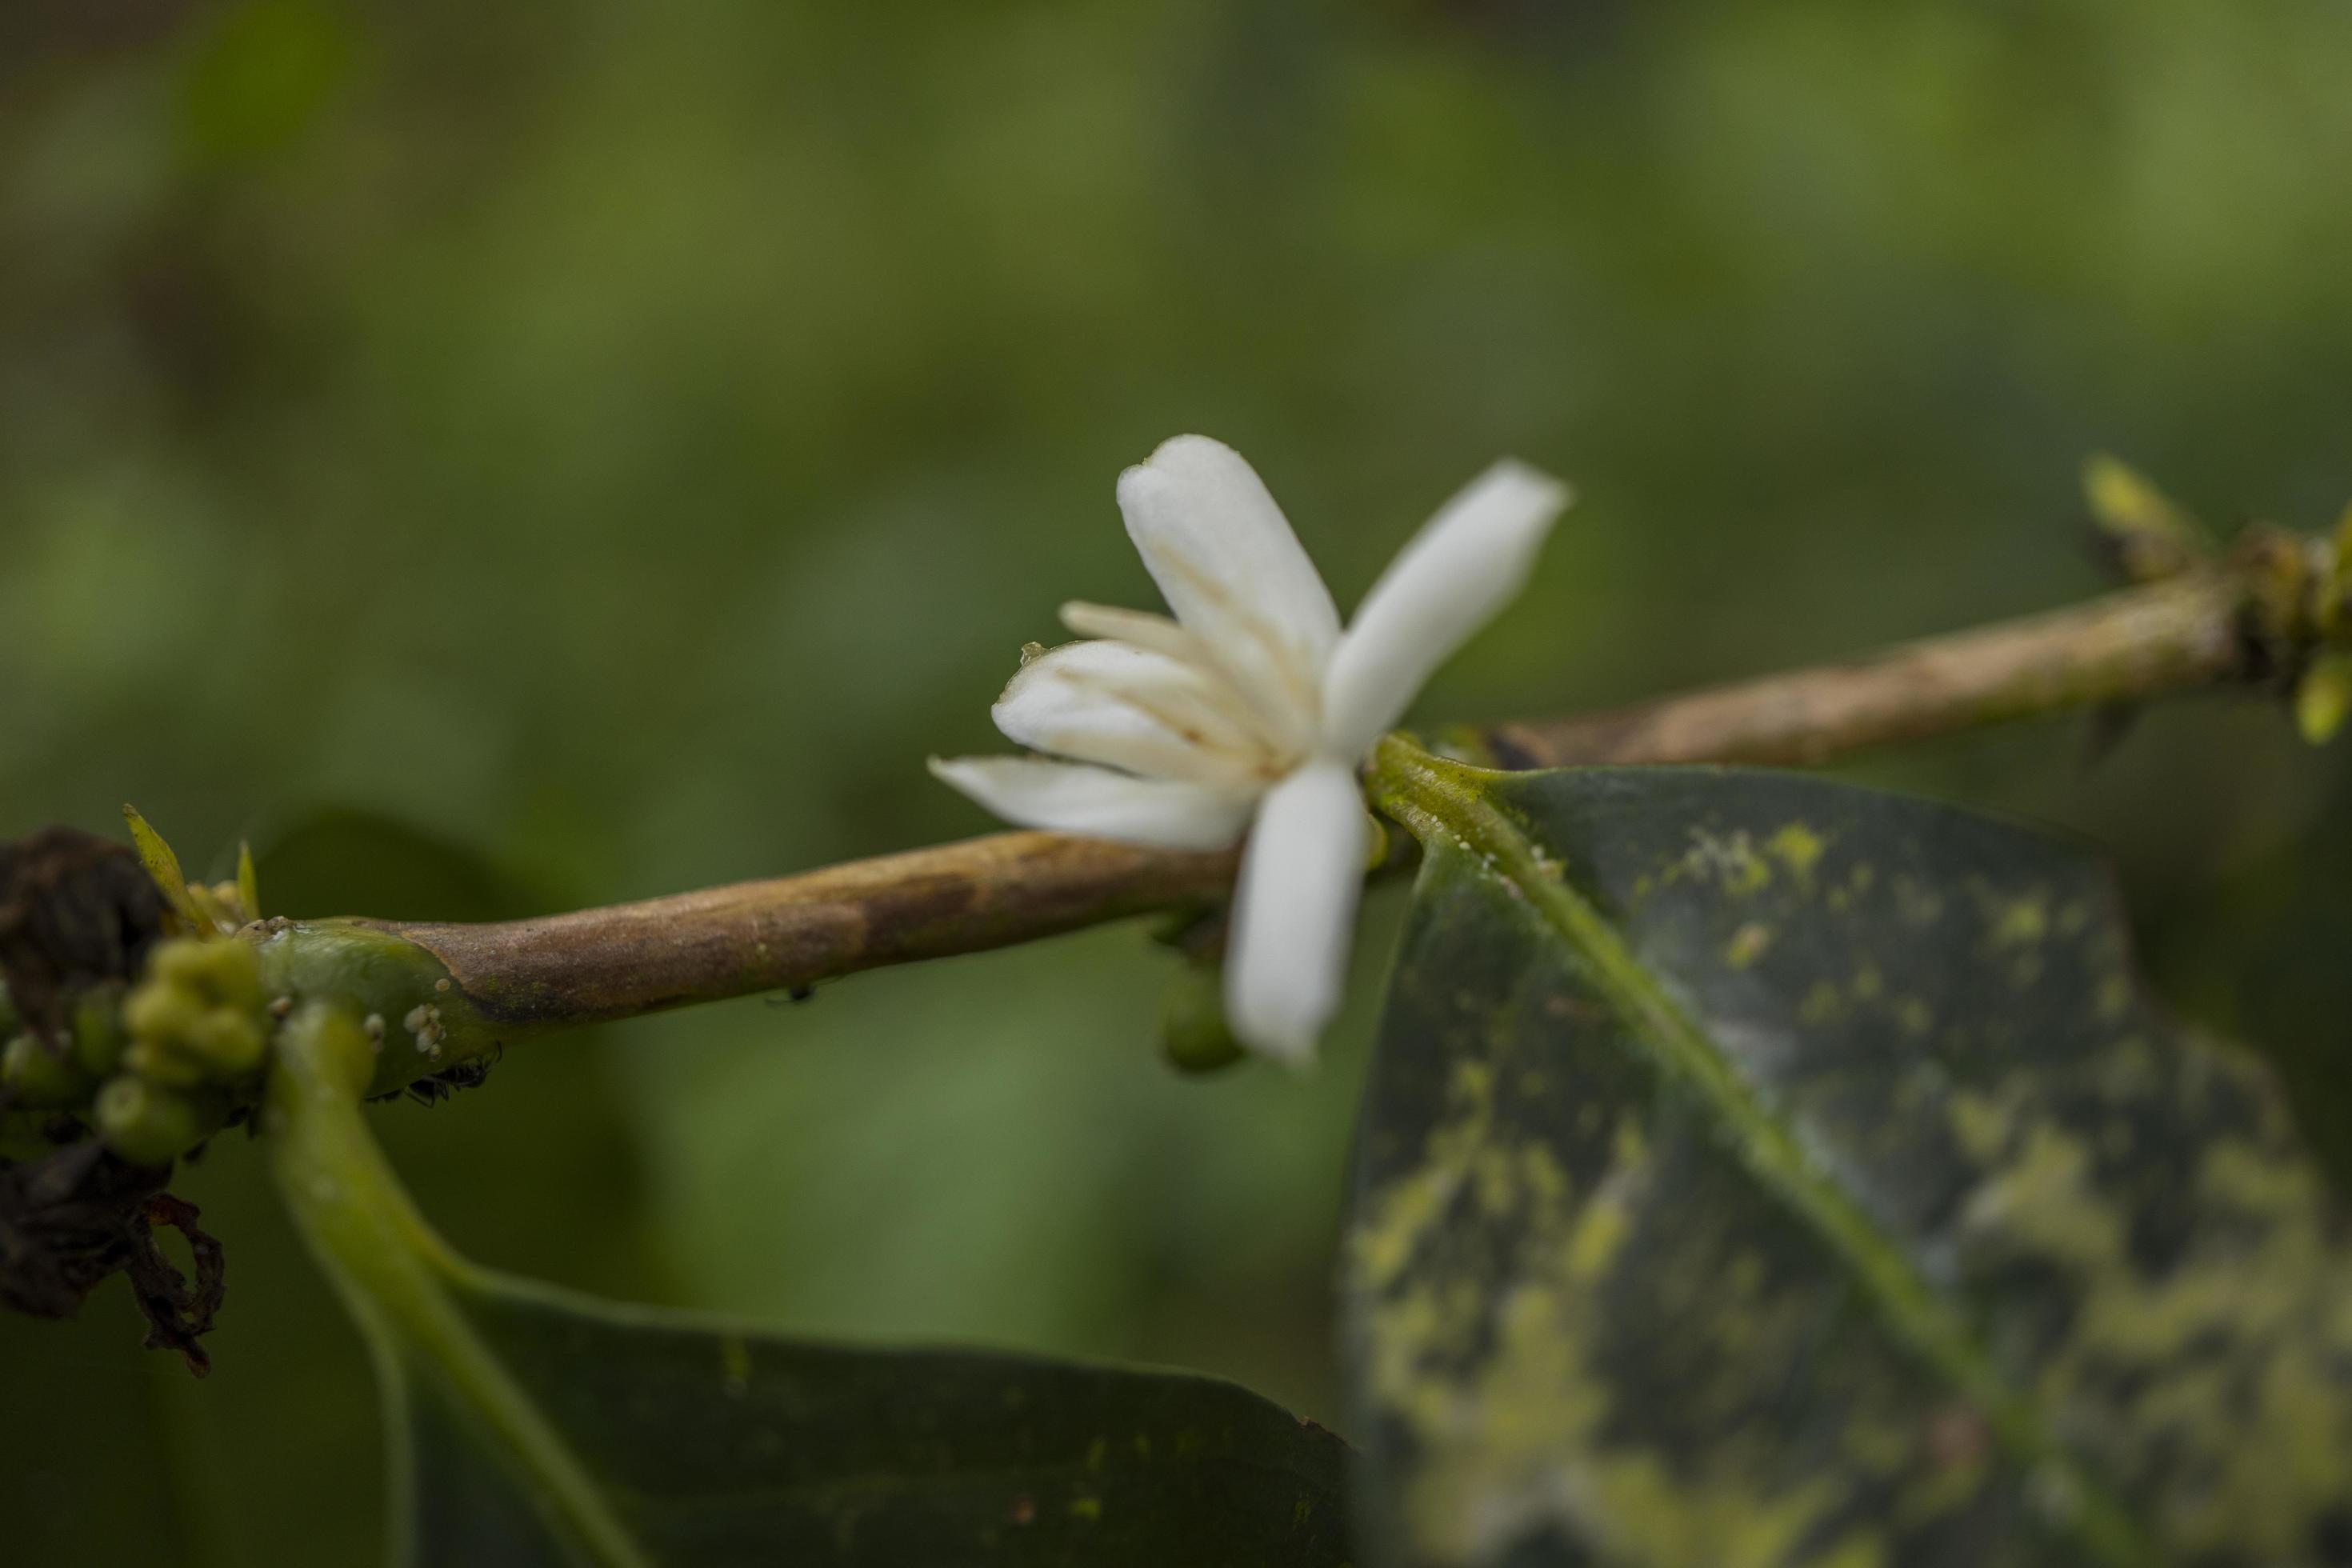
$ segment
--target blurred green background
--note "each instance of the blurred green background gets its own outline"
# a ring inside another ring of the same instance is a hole
[[[241,835],[277,844],[264,897],[282,913],[484,914],[629,898],[921,844],[989,826],[922,771],[927,752],[994,749],[986,703],[1063,598],[1153,603],[1111,504],[1115,474],[1178,430],[1221,435],[1256,461],[1346,605],[1451,489],[1505,450],[1575,478],[1585,493],[1523,604],[1446,669],[1422,704],[1430,719],[1561,712],[2059,604],[2104,586],[2082,543],[2074,473],[2086,451],[2117,449],[2218,521],[2332,522],[2352,485],[2352,8],[2193,0],[1322,5],[545,4],[13,0],[0,10],[0,831],[60,819],[110,830],[126,797],[215,873]],[[1212,1368],[1332,1419],[1327,1292],[1348,1135],[1393,896],[1371,911],[1356,1001],[1318,1075],[1176,1079],[1152,1044],[1164,959],[1132,928],[840,984],[800,1008],[744,1002],[517,1052],[478,1094],[376,1117],[430,1215],[478,1259],[601,1291],[750,1314],[813,1333],[972,1341]],[[361,1350],[276,1212],[250,1144],[226,1138],[183,1184],[230,1245],[230,1295],[208,1383],[147,1353],[118,1284],[68,1325],[0,1321],[0,1519],[10,1563],[365,1563],[378,1531],[375,1415]],[[2263,702],[2160,710],[2095,768],[2073,721],[1935,745],[1851,771],[2092,832],[2120,861],[2159,983],[2194,1015],[2280,1047],[2313,1120],[2339,1091],[2352,991],[2352,789]],[[341,830],[320,812],[377,813],[438,844]]]

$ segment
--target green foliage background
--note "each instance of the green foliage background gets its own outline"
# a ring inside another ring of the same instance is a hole
[[[1347,604],[1435,502],[1501,449],[1575,477],[1585,493],[1523,605],[1445,671],[1423,710],[1455,719],[1571,710],[2060,603],[2102,585],[2078,541],[2074,466],[2092,447],[2123,451],[2213,518],[2329,523],[2352,490],[2352,11],[2284,3],[1452,5],[539,5],[28,1],[0,12],[0,827],[110,823],[129,796],[198,865],[339,808],[388,814],[496,868],[453,879],[387,841],[285,858],[264,895],[286,912],[475,913],[618,899],[909,846],[987,826],[921,771],[926,752],[992,748],[985,703],[1064,597],[1150,603],[1110,500],[1116,471],[1180,429],[1222,435],[1258,463]],[[802,1331],[972,1341],[1203,1366],[1329,1415],[1329,1271],[1369,995],[1307,1082],[1262,1069],[1187,1085],[1153,1058],[1159,954],[1123,931],[843,984],[797,1009],[745,1003],[518,1053],[479,1095],[378,1114],[427,1212],[483,1261],[603,1291],[751,1314]],[[297,1254],[250,1148],[227,1139],[186,1184],[231,1247],[231,1295],[208,1384],[142,1352],[118,1288],[66,1327],[0,1321],[0,1517],[30,1562],[366,1563],[376,1530],[375,1418],[358,1343]],[[2259,704],[2160,711],[2095,770],[2068,725],[1932,746],[1858,773],[2093,831],[2122,861],[2159,984],[2200,1017],[2311,1052],[2286,1064],[2314,1120],[2338,1097],[2352,847],[2341,762],[2304,753]],[[1381,906],[1363,944],[1369,985],[1395,919]]]

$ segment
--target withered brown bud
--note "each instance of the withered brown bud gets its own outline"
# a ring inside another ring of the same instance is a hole
[[[72,997],[93,984],[136,979],[150,948],[163,934],[164,901],[135,853],[125,845],[68,826],[51,826],[0,846],[0,976],[26,1024],[47,1039],[68,1026]]]
[[[198,1376],[210,1368],[199,1337],[210,1330],[224,1296],[224,1262],[220,1244],[196,1226],[197,1208],[161,1190],[169,1168],[135,1165],[92,1139],[17,1164],[0,1159],[0,1305],[40,1318],[70,1317],[91,1289],[113,1272],[125,1272],[149,1326],[148,1348],[176,1350]],[[192,1283],[167,1259],[152,1235],[157,1225],[181,1229],[194,1256],[197,1277]]]

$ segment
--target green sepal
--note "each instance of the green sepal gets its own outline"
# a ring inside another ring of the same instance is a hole
[[[261,909],[258,892],[257,867],[250,842],[240,840],[238,861],[236,881],[238,897],[246,920],[259,920]]]
[[[215,929],[192,895],[181,864],[167,842],[130,803],[124,804],[122,810],[138,855],[173,914],[178,918],[190,936],[212,936]]]
[[[1161,1022],[1161,1049],[1170,1065],[1187,1075],[1207,1075],[1236,1065],[1246,1052],[1233,1034],[1223,1007],[1221,969],[1214,964],[1188,963],[1169,984],[1164,1000]]]
[[[2294,699],[2297,729],[2305,742],[2318,747],[2333,739],[2352,711],[2352,649],[2328,648],[2315,656],[2298,682]]]
[[[2111,455],[2099,453],[2085,460],[2082,475],[2084,494],[2096,529],[2128,578],[2145,583],[2176,575],[2203,562],[2211,553],[2205,531],[2189,513],[2176,504],[2142,474]]]

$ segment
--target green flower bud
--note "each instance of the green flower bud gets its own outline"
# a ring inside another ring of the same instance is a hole
[[[0,1054],[0,1086],[16,1103],[37,1109],[66,1109],[81,1103],[91,1081],[81,1072],[78,1064],[64,1049],[47,1045],[31,1033],[17,1034]]]
[[[181,1039],[186,1050],[220,1074],[244,1075],[260,1065],[266,1041],[257,1021],[249,1015],[226,1008],[217,1008],[205,1015]]]
[[[184,1044],[184,1037],[175,1036],[163,1038],[142,1037],[134,1041],[122,1057],[122,1064],[129,1073],[168,1087],[191,1088],[205,1081],[211,1074],[210,1063]]]
[[[125,1075],[110,1079],[99,1091],[93,1110],[100,1130],[109,1144],[123,1158],[143,1165],[168,1164],[197,1142],[203,1130],[196,1106],[188,1097],[148,1082],[142,1077]]]
[[[257,959],[252,948],[242,941],[202,941],[180,939],[159,943],[149,961],[152,979],[169,983],[216,1003],[248,1009],[257,1008],[262,999]]]
[[[118,1058],[127,1070],[165,1087],[183,1088],[248,1075],[259,1067],[266,1050],[268,1031],[262,1012],[262,987],[255,952],[243,942],[177,940],[160,944],[150,960],[149,975],[131,994],[121,1010],[122,1026],[133,1042]]]
[[[110,983],[90,987],[76,1001],[72,1015],[73,1056],[84,1072],[94,1081],[108,1078],[117,1069],[128,1039],[122,1023],[123,990],[120,984]]]
[[[1221,973],[1213,966],[1188,963],[1170,984],[1163,1005],[1161,1041],[1163,1055],[1178,1071],[1196,1075],[1213,1073],[1235,1064],[1245,1053],[1232,1033],[1223,1012]]]
[[[122,1024],[129,1034],[139,1041],[158,1041],[177,1038],[193,1029],[209,1009],[200,994],[160,978],[144,982],[132,992],[122,1008]]]

